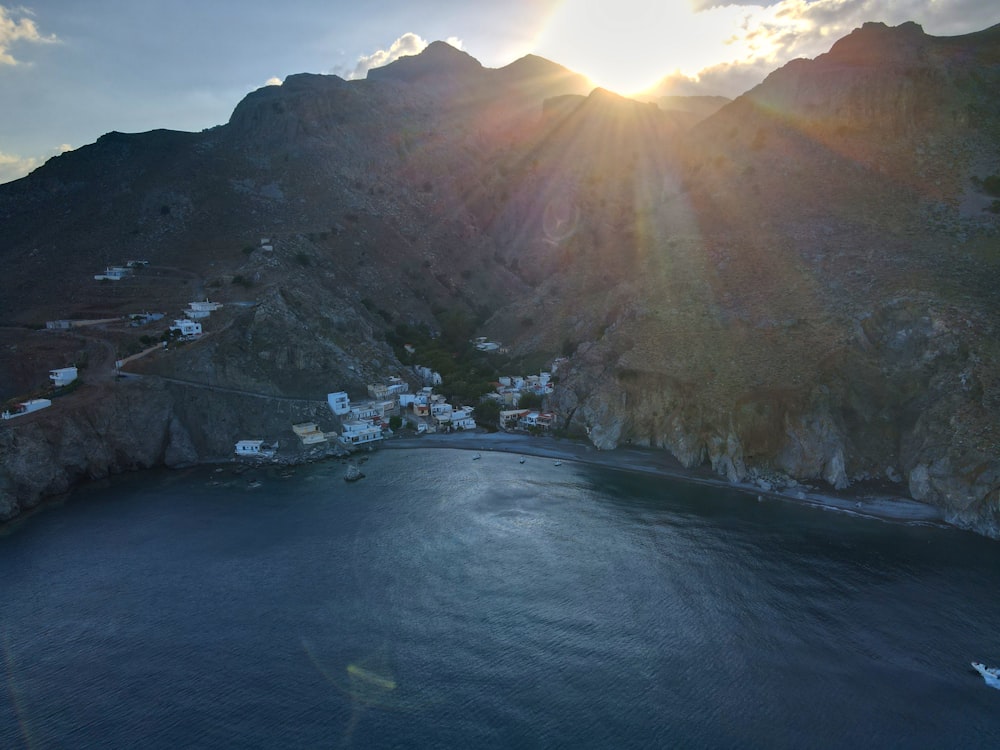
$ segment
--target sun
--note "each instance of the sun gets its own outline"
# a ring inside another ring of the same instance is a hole
[[[701,12],[693,12],[690,0],[563,0],[552,12],[536,40],[537,52],[589,77],[598,85],[624,95],[644,91],[667,74],[677,72],[690,76],[707,67],[733,59],[738,52],[731,43],[746,13],[736,6],[715,7]]]

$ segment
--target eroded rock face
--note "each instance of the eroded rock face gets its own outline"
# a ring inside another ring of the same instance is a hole
[[[20,425],[13,419],[0,433],[0,520],[7,520],[36,505],[44,498],[65,492],[78,482],[106,477],[111,474],[169,464],[188,463],[196,459],[183,426],[172,418],[172,398],[163,390],[134,384],[106,387],[102,392],[78,393],[77,403],[57,401],[50,409],[28,417]]]
[[[148,378],[103,387],[87,386],[40,413],[6,422],[0,432],[0,521],[10,520],[46,498],[67,492],[80,482],[140,469],[189,466],[203,460],[231,458],[236,440],[257,438],[282,441],[285,454],[295,457],[298,444],[290,425],[312,420],[328,431],[335,427],[325,402],[251,395],[204,387],[195,387]]]
[[[760,472],[777,472],[801,481],[821,481],[838,491],[859,480],[887,480],[897,484],[899,492],[941,508],[952,523],[1000,538],[1000,449],[993,431],[999,393],[994,374],[1000,367],[990,325],[981,319],[963,318],[958,309],[897,298],[864,315],[864,338],[813,366],[810,383],[749,388],[734,381],[710,390],[663,373],[615,367],[612,340],[585,347],[560,373],[559,385],[551,403],[565,417],[567,429],[586,435],[603,450],[626,443],[665,448],[687,467],[708,463],[716,473],[738,483]],[[721,369],[725,350],[706,347],[687,363],[692,370]],[[666,335],[658,343],[664,349],[677,348]]]

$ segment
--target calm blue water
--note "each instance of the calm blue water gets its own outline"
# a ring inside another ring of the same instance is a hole
[[[481,461],[452,449],[379,452],[364,466],[368,479],[347,485],[336,462],[300,469],[290,479],[258,472],[263,487],[248,489],[247,478],[209,469],[140,475],[79,491],[66,504],[37,515],[0,538],[0,748],[314,748],[655,748],[1000,747],[1000,690],[991,689],[967,666],[972,659],[1000,665],[1000,545],[963,532],[887,524],[776,502],[759,503],[738,493],[534,458],[485,452]]]

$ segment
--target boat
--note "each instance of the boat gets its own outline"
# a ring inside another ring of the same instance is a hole
[[[555,461],[553,465],[556,466],[561,466],[562,462],[560,461]]]
[[[478,460],[482,458],[482,456],[478,453],[474,455],[472,460]]]
[[[981,663],[976,662],[972,662],[971,665],[988,683],[992,683],[994,681],[1000,683],[1000,668],[994,667],[988,667]]]
[[[526,460],[525,457],[521,456],[519,460],[519,463],[523,464]]]

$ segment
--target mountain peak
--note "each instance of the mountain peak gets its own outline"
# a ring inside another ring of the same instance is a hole
[[[477,74],[484,69],[480,62],[467,53],[443,41],[434,41],[416,55],[404,56],[382,67],[369,70],[367,76],[369,80],[389,80],[412,82],[429,77],[442,78],[466,77]]]
[[[867,22],[833,44],[829,52],[819,57],[830,63],[865,65],[881,63],[911,62],[919,58],[921,51],[931,38],[925,34],[922,27],[916,23],[911,21],[892,27],[880,22]]]

